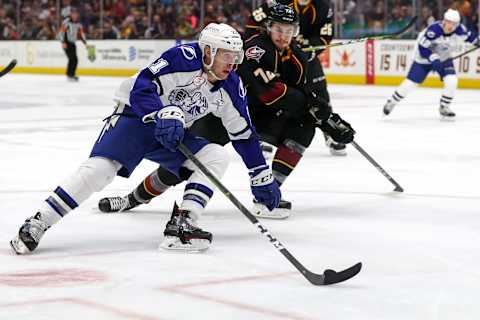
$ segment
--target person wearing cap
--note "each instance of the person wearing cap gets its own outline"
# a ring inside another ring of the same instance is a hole
[[[450,105],[454,97],[457,86],[458,80],[453,62],[451,59],[455,46],[462,42],[466,42],[476,46],[480,45],[478,35],[475,31],[467,29],[464,25],[460,23],[461,18],[459,11],[452,9],[448,9],[444,14],[443,19],[432,24],[422,31],[418,36],[414,60],[406,78],[387,101],[383,108],[383,114],[386,116],[391,113],[396,104],[403,100],[407,95],[411,91],[424,81],[428,74],[432,71],[437,73],[443,83],[442,95],[440,100],[439,111],[441,118],[449,120],[454,119],[455,113],[450,109]]]

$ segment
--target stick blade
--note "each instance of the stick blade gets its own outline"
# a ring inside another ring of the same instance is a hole
[[[317,274],[310,272],[306,273],[305,276],[309,282],[315,285],[329,285],[342,282],[348,280],[356,275],[360,272],[363,264],[359,262],[353,266],[339,272],[329,269],[325,270],[323,274]]]
[[[401,186],[397,186],[394,190],[396,192],[404,192],[404,190]]]
[[[8,73],[16,66],[17,62],[16,58],[15,60],[14,58],[4,69],[0,71],[0,77]]]

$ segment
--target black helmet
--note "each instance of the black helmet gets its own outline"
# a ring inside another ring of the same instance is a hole
[[[294,26],[294,31],[293,36],[296,37],[299,32],[299,27],[298,16],[293,8],[286,5],[280,4],[275,4],[269,11],[267,17],[266,26],[268,31],[270,31],[272,23],[276,23],[274,22],[285,24],[290,24]]]
[[[294,9],[286,5],[281,4],[277,4],[270,8],[267,18],[269,20],[276,22],[288,24],[298,24],[298,17]]]

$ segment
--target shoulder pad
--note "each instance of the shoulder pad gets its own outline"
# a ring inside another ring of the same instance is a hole
[[[152,73],[157,75],[178,72],[186,72],[196,70],[202,68],[202,56],[200,48],[197,44],[185,44],[168,49],[161,56],[161,57],[151,64],[148,67]]]
[[[435,39],[439,37],[443,34],[443,29],[441,26],[440,22],[435,22],[427,28],[425,35],[427,39],[431,40]]]
[[[458,35],[464,35],[468,33],[469,33],[469,32],[466,27],[462,24],[459,24],[455,30],[454,33]]]

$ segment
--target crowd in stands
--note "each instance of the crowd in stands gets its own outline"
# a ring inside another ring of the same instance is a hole
[[[81,21],[88,39],[159,39],[164,38],[193,39],[202,27],[210,22],[227,22],[242,32],[252,9],[252,0],[205,0],[205,6],[202,25],[201,21],[202,15],[199,6],[200,1],[193,0],[28,0],[0,0],[0,40],[56,40],[59,27],[72,9],[80,11]],[[478,0],[431,0],[415,1],[422,6],[414,9],[412,0],[344,0],[344,7],[336,12],[336,23],[340,26],[341,36],[345,38],[359,37],[363,35],[390,32],[400,29],[408,23],[413,16],[418,15],[419,19],[415,29],[405,36],[411,38],[430,23],[442,17],[441,8],[455,7],[461,11],[464,23],[470,27],[478,27]],[[439,2],[444,6],[439,6]]]
[[[449,8],[454,8],[460,11],[462,18],[462,22],[468,27],[478,30],[478,0],[432,0],[414,1],[419,7],[413,7],[414,0],[347,0],[341,13],[337,12],[337,16],[341,17],[336,20],[341,22],[344,37],[358,37],[358,35],[394,32],[407,25],[414,16],[419,16],[416,25],[411,32],[408,32],[403,36],[409,38],[415,37],[417,33],[425,28],[434,21],[442,19],[443,12]]]

